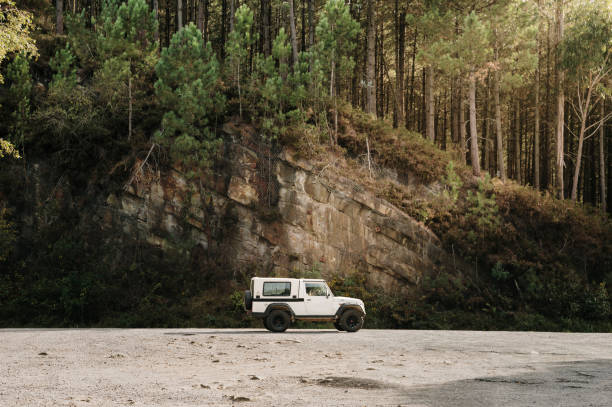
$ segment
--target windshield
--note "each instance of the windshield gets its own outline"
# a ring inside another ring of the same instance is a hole
[[[305,286],[306,294],[310,296],[324,296],[333,295],[326,283],[322,282],[305,282]]]

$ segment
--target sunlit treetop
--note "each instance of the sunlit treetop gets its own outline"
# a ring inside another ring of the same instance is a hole
[[[0,0],[0,64],[9,53],[22,52],[31,56],[38,55],[35,43],[30,34],[34,27],[32,20],[32,14],[18,9],[13,0]],[[0,72],[0,84],[5,80]]]

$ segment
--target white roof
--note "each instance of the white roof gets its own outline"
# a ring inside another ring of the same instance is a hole
[[[292,278],[286,277],[288,278],[268,277],[253,277],[252,280],[256,280],[275,281],[281,282],[286,281],[295,281],[299,280],[308,281],[325,282],[325,280],[321,279],[316,279],[304,278],[298,279],[300,278]]]

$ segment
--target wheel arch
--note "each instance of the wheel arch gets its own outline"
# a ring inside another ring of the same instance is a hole
[[[363,311],[359,305],[355,304],[342,304],[337,311],[335,315],[339,319],[343,313],[348,310],[355,310],[360,313],[360,314],[363,318],[365,315],[364,311]]]
[[[283,310],[287,312],[292,320],[295,319],[295,315],[293,311],[290,306],[285,303],[271,303],[273,304],[269,304],[263,314],[264,319],[265,318],[274,310]]]

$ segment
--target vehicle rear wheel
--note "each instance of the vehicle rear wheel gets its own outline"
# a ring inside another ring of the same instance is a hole
[[[338,321],[337,321],[333,323],[335,328],[339,331],[344,331],[344,330]]]
[[[270,331],[275,332],[283,332],[289,327],[290,323],[290,318],[289,314],[285,311],[281,310],[272,310],[266,319],[267,327]]]
[[[363,325],[364,320],[363,315],[355,310],[346,310],[342,315],[340,319],[340,326],[345,330],[349,332],[355,332],[361,329]]]
[[[262,321],[264,326],[267,330],[271,330],[268,325],[267,320],[267,318],[263,318]]]

